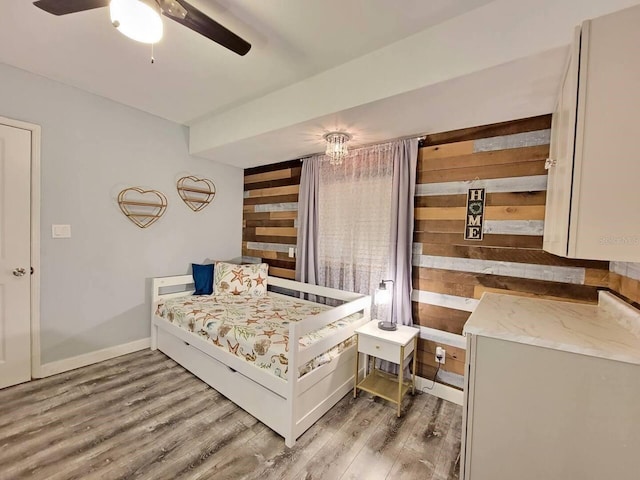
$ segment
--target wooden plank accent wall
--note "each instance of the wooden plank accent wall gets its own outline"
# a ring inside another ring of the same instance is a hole
[[[244,177],[243,236],[242,256],[258,257],[269,264],[269,274],[278,277],[293,279],[295,275],[295,258],[290,258],[288,252],[290,247],[295,247],[297,238],[297,230],[296,226],[301,165],[299,159],[245,170]]]
[[[543,116],[427,136],[419,154],[415,203],[415,222],[413,268],[413,302],[414,322],[423,326],[459,334],[482,294],[487,291],[583,302],[597,302],[597,288],[608,288],[611,275],[608,262],[572,260],[554,256],[543,251],[542,246],[546,193],[546,173],[544,164],[549,152],[551,116]],[[436,345],[442,345],[448,352],[441,381],[459,386],[464,372],[464,350],[422,339],[419,345],[418,372],[421,377],[433,378],[437,364],[434,357]],[[473,186],[487,188],[484,241],[467,241],[463,240],[466,198],[466,191]],[[638,287],[626,280],[626,293]]]
[[[640,263],[612,262],[609,274],[609,287],[611,291],[617,294],[636,308],[640,309]]]
[[[597,302],[597,289],[608,288],[640,309],[640,264],[611,263],[611,272],[609,262],[571,260],[549,254],[542,250],[547,178],[544,163],[549,151],[550,115],[442,133],[428,135],[419,152],[415,205],[415,226],[413,260],[413,318],[415,324],[461,335],[463,326],[483,293],[488,291],[582,302]],[[296,259],[288,256],[289,247],[296,246],[296,222],[301,163],[295,160],[245,170],[242,255],[260,258],[270,264],[270,275],[294,279]],[[447,355],[440,381],[460,387],[464,372],[465,350],[453,346],[420,339],[418,354],[418,374],[429,379],[435,374],[435,348],[439,345],[446,349]],[[487,192],[485,234],[482,242],[464,241],[463,236],[466,192],[472,186],[485,187]]]

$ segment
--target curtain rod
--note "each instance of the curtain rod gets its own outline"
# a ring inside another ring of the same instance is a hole
[[[357,150],[363,148],[390,143],[397,141],[415,138],[420,142],[425,142],[427,135],[423,134],[421,135],[411,135],[400,137],[398,137],[380,142],[373,142],[365,144],[358,145],[353,147],[352,150]],[[320,155],[324,155],[324,152],[320,152],[316,153],[313,153],[300,158],[299,159],[301,162],[305,159],[313,156]]]

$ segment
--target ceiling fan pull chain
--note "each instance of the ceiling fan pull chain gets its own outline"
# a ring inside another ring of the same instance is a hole
[[[152,42],[151,47],[151,64],[153,64],[155,63],[154,52],[154,45]]]

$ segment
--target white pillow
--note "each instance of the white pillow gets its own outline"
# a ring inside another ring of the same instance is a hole
[[[217,262],[214,269],[214,294],[228,294],[239,295],[262,296],[267,293],[268,264],[264,263],[260,264],[255,264],[239,265],[222,262]]]

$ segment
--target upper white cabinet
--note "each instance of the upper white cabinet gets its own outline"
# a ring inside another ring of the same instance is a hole
[[[553,118],[550,154],[547,164],[549,171],[544,238],[544,250],[557,255],[573,258],[640,262],[640,6],[585,22],[577,30]]]

